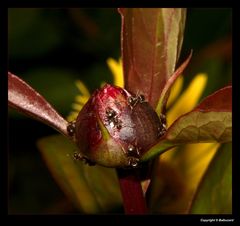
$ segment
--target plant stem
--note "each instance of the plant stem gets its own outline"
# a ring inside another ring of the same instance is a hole
[[[118,178],[119,178],[120,187],[122,194],[124,208],[125,214],[147,214],[147,208],[141,185],[141,182],[136,170],[130,169],[132,170],[121,169],[117,169]]]

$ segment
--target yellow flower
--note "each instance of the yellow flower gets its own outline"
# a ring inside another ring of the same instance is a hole
[[[111,58],[110,57],[107,61],[107,63],[113,75],[114,85],[124,88],[124,80],[123,75],[122,62],[121,57],[118,62]]]
[[[71,112],[67,118],[67,119],[69,122],[74,120],[76,119],[78,114],[84,105],[88,100],[90,97],[90,93],[86,86],[85,87],[84,83],[79,80],[77,82],[76,80],[76,85],[80,92],[80,93],[75,99],[75,103],[72,104],[73,111]],[[107,58],[107,63],[113,75],[113,84],[115,85],[123,88],[124,87],[124,83],[122,67],[122,61],[120,58],[118,62],[111,58],[109,58],[108,60]],[[102,86],[106,83],[104,82],[100,85]]]
[[[88,100],[90,97],[90,93],[89,91],[82,81],[78,80],[76,81],[76,85],[80,92],[80,94],[76,96],[75,101],[77,103],[73,103],[72,106],[73,110],[69,115],[67,118],[67,119],[69,122],[74,120],[76,119],[78,114],[84,105]]]
[[[173,169],[181,179],[181,184],[184,188],[183,193],[171,202],[167,203],[162,209],[163,211],[171,213],[183,213],[190,201],[198,185],[200,180],[204,173],[209,163],[219,146],[219,144],[211,143],[203,143],[199,144],[184,145],[174,148],[164,153],[159,157],[160,165],[167,165],[167,167]],[[167,117],[168,127],[180,116],[192,110],[196,105],[198,103],[207,82],[207,75],[202,73],[196,75],[185,91],[180,95],[184,81],[183,76],[179,76],[172,88],[170,96],[167,105]],[[81,93],[75,98],[75,102],[72,106],[73,110],[67,118],[70,121],[76,119],[78,113],[90,97],[90,93],[87,88],[79,79],[76,83],[76,85]],[[124,83],[121,58],[118,62],[111,58],[108,58],[107,63],[113,75],[113,84],[123,88],[124,87]],[[144,181],[142,184],[144,190],[148,188],[149,181]],[[167,182],[163,180],[162,185]]]
[[[167,113],[167,119],[168,125],[171,125],[177,118],[186,113],[190,111],[195,107],[198,102],[201,95],[205,87],[207,80],[207,75],[202,73],[201,74],[197,74],[189,86],[177,100],[177,102],[171,107]],[[177,92],[179,93],[182,87],[183,83],[183,78],[181,75],[177,80],[175,84],[174,83],[173,91],[170,95],[170,96],[169,100],[173,102],[177,97],[179,95],[175,93]]]
[[[207,82],[207,75],[202,73],[196,75],[193,80],[187,88],[180,96],[177,100],[175,104],[167,111],[167,117],[168,127],[178,118],[182,115],[192,110],[197,104],[198,103],[202,93],[203,92]],[[192,145],[185,145],[185,150],[180,152],[186,152],[187,154],[186,158],[194,158],[194,156],[200,154],[201,150],[206,151],[204,150],[209,148],[209,144],[194,144],[195,145],[190,144]],[[169,162],[174,159],[173,155],[177,154],[172,151],[167,151],[161,155],[161,159],[165,161],[169,161]],[[178,95],[181,91],[181,90],[183,83],[183,78],[181,75],[177,80],[173,87],[172,91],[176,90],[177,90]],[[174,102],[174,101],[177,97],[176,91],[175,92],[171,92],[169,99],[170,101]],[[213,150],[219,144],[210,144],[213,148]],[[204,162],[208,162],[209,158],[212,158],[210,157],[204,160]],[[199,175],[195,175],[195,179],[200,176]],[[194,148],[194,152],[190,150]],[[189,152],[193,152],[192,153],[188,153]],[[176,148],[172,149],[175,150]]]
[[[217,150],[220,144],[216,143],[201,143],[197,144],[190,144],[177,147],[167,151],[160,156],[159,160],[163,166],[167,166],[163,169],[159,168],[167,174],[169,170],[174,171],[179,178],[180,184],[176,185],[174,181],[172,185],[167,180],[165,186],[181,186],[181,192],[175,196],[175,198],[173,202],[166,203],[164,207],[160,211],[167,213],[185,213],[196,189],[206,169]],[[167,117],[168,127],[180,116],[192,110],[196,106],[207,83],[207,75],[202,73],[196,75],[188,87],[180,96],[176,101],[176,99],[181,90],[183,83],[183,77],[179,77],[172,88],[173,92],[171,92],[167,106],[170,107],[167,112]],[[174,105],[170,106],[170,104],[175,101]],[[163,172],[157,172],[161,175]]]

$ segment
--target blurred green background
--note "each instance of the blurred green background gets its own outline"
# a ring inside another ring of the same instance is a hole
[[[65,117],[69,112],[75,96],[78,92],[73,81],[81,79],[91,91],[99,87],[102,81],[112,82],[111,73],[106,64],[107,58],[111,57],[116,59],[120,58],[120,34],[121,18],[116,9],[109,8],[67,9],[17,9],[11,8],[8,12],[8,30],[9,70],[25,80],[40,93]],[[79,213],[54,181],[43,160],[36,146],[36,142],[40,137],[56,134],[54,130],[9,108],[9,214]],[[204,72],[208,74],[208,83],[202,98],[216,90],[231,82],[231,62],[232,58],[231,54],[232,44],[231,28],[232,18],[231,9],[188,9],[184,40],[180,62],[188,55],[193,48],[193,58],[185,72],[185,87],[197,73]]]

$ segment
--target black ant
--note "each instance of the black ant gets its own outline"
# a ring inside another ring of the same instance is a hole
[[[128,162],[128,166],[131,167],[135,168],[137,167],[140,160],[139,161],[140,153],[138,147],[131,144],[129,145],[128,146],[127,150]]]
[[[75,120],[71,122],[70,121],[67,127],[67,131],[70,136],[74,136],[76,128],[76,121]]]
[[[140,94],[138,94],[134,96],[129,96],[128,98],[128,102],[131,107],[134,107],[136,104],[145,102],[145,98],[144,95]]]
[[[107,120],[110,126],[112,123],[113,127],[117,127],[115,128],[120,129],[122,128],[122,124],[121,119],[120,121],[117,115],[116,111],[112,110],[114,109],[108,108],[107,107],[106,112]]]
[[[84,163],[90,165],[88,166],[93,166],[97,164],[95,163],[87,158],[88,157],[83,156],[80,152],[75,152],[73,156],[75,160],[80,160],[84,162]]]

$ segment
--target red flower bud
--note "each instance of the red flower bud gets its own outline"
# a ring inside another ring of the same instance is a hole
[[[80,112],[77,118],[75,126],[75,140],[80,151],[78,157],[86,160],[90,163],[96,163],[108,167],[136,167],[142,154],[157,140],[164,130],[165,128],[156,113],[148,103],[144,99],[143,95],[133,95],[124,89],[107,84],[103,88],[96,90]],[[70,133],[73,127],[69,126],[69,131]]]

